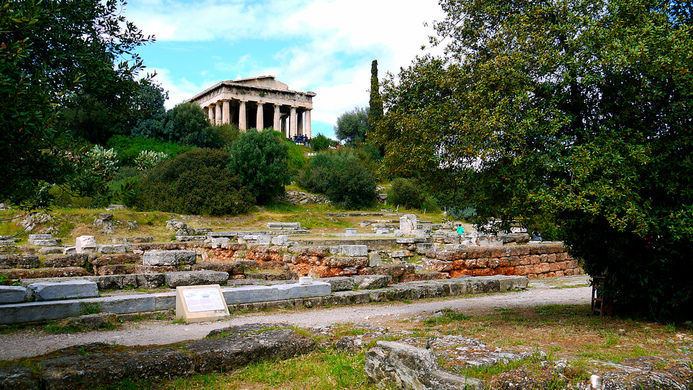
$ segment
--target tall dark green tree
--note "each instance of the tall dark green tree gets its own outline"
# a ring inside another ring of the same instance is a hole
[[[558,224],[572,253],[583,260],[589,274],[607,276],[607,297],[613,298],[621,310],[658,318],[690,317],[693,312],[693,295],[688,277],[693,271],[693,59],[693,29],[688,1],[632,0],[603,0],[492,2],[440,0],[447,17],[435,24],[439,44],[446,43],[444,57],[419,57],[413,65],[385,83],[384,98],[387,114],[378,127],[378,136],[386,145],[386,164],[395,171],[422,169],[424,178],[459,190],[460,202],[472,203],[480,217],[509,221],[521,217],[528,225],[549,219]]]
[[[3,2],[0,6],[0,130],[0,156],[5,164],[0,174],[3,185],[0,189],[0,199],[19,203],[37,194],[42,182],[59,180],[61,168],[68,168],[69,164],[61,164],[59,157],[71,129],[61,125],[69,115],[61,116],[63,110],[73,108],[88,97],[93,96],[95,116],[103,112],[104,107],[119,115],[119,108],[129,104],[128,98],[135,89],[135,75],[143,66],[134,48],[153,39],[144,35],[122,15],[122,1],[77,0],[73,1],[29,0]],[[92,115],[73,115],[82,123],[88,123]]]
[[[380,93],[380,85],[378,77],[378,67],[377,60],[373,60],[371,66],[371,81],[370,94],[368,118],[369,128],[371,130],[375,129],[376,125],[383,115],[383,102]]]

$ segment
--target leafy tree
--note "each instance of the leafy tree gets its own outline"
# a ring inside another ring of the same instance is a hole
[[[19,203],[35,196],[46,181],[57,182],[71,167],[60,155],[64,145],[71,145],[68,131],[57,124],[62,110],[84,101],[81,97],[102,91],[101,97],[108,97],[117,103],[128,102],[135,74],[142,68],[142,63],[133,49],[149,40],[135,26],[125,20],[120,11],[121,1],[78,0],[66,2],[29,0],[5,2],[0,7],[0,126],[0,154],[4,163],[0,178],[4,184],[0,190],[0,198]],[[101,105],[93,104],[96,108],[117,106],[104,98]]]
[[[399,178],[393,180],[391,184],[391,188],[388,192],[388,203],[392,205],[400,205],[409,208],[421,208],[426,198],[426,192],[422,189],[420,184],[415,179]]]
[[[368,109],[356,107],[351,111],[346,112],[337,118],[337,124],[335,127],[335,133],[338,139],[345,140],[349,143],[362,143],[365,139],[369,124],[368,123]]]
[[[162,137],[166,120],[166,115],[165,102],[168,97],[168,93],[160,86],[148,80],[141,80],[139,89],[135,98],[134,107],[136,111],[134,121],[134,125],[131,131],[131,135],[136,137],[140,136],[152,138],[157,137]]]
[[[328,149],[330,145],[330,141],[328,138],[321,134],[319,134],[319,135],[311,139],[310,144],[314,151],[319,151]]]
[[[401,175],[416,169],[434,185],[460,189],[460,203],[474,205],[480,219],[501,218],[501,227],[519,216],[528,224],[549,218],[560,224],[572,254],[584,260],[584,267],[591,275],[607,275],[606,293],[623,310],[659,318],[689,317],[693,310],[693,297],[688,276],[693,270],[693,136],[693,71],[693,46],[690,5],[682,1],[636,0],[508,3],[441,0],[446,17],[435,25],[439,44],[446,43],[444,58],[422,57],[387,81],[383,91],[387,114],[378,126],[378,136],[386,145],[386,166]]]
[[[188,102],[177,105],[167,113],[167,121],[164,130],[164,140],[171,142],[175,142],[203,147],[216,145],[209,145],[215,143],[210,136],[209,128],[210,126],[208,118],[200,106],[196,103]]]
[[[131,202],[130,206],[145,210],[158,210],[190,214],[224,215],[246,213],[253,204],[253,197],[247,189],[242,186],[239,177],[226,168],[229,158],[229,153],[220,150],[206,149],[200,149],[187,152],[152,168],[136,187],[136,195],[125,199]]]
[[[377,122],[383,117],[383,102],[380,93],[380,89],[378,75],[377,60],[373,60],[371,66],[371,82],[369,106],[368,116],[369,130],[375,129]]]
[[[264,204],[270,201],[275,197],[284,193],[284,186],[289,183],[289,172],[287,163],[288,151],[288,146],[283,142],[281,134],[270,129],[265,129],[261,131],[251,129],[241,135],[241,136],[229,149],[231,155],[228,168],[240,177],[241,182],[255,197],[260,204]]]
[[[367,161],[351,150],[337,153],[333,152],[322,152],[313,157],[308,168],[303,171],[298,182],[301,187],[313,192],[325,194],[333,202],[349,208],[357,208],[371,205],[375,200],[376,179],[371,166]]]

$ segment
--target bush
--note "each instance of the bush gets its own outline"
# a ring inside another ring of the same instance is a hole
[[[391,188],[388,192],[388,203],[397,206],[403,206],[407,208],[415,208],[420,209],[426,198],[426,193],[421,188],[419,183],[414,179],[398,178],[394,180],[393,179]]]
[[[280,133],[267,129],[260,131],[252,129],[244,133],[237,142],[233,143],[229,150],[231,155],[228,167],[230,171],[238,175],[242,183],[253,195],[258,203],[265,204],[276,196],[284,193],[284,186],[289,183],[290,176],[287,162],[288,152],[288,145],[283,141]]]
[[[301,171],[307,166],[308,162],[308,157],[306,156],[309,151],[309,148],[305,146],[295,144],[294,142],[288,141],[284,141],[288,147],[288,157],[287,162],[291,181],[296,180],[300,174]]]
[[[303,171],[299,179],[299,185],[303,188],[313,192],[325,194],[333,202],[349,208],[354,208],[368,206],[372,204],[375,198],[376,181],[374,173],[367,162],[360,159],[353,152],[333,153],[320,153],[313,158],[307,169]]]
[[[149,170],[155,166],[159,163],[165,160],[169,157],[166,153],[162,152],[158,152],[147,150],[145,150],[140,152],[140,153],[134,162],[138,170],[143,171]]]
[[[209,147],[221,148],[228,147],[240,138],[240,131],[238,127],[234,125],[230,124],[223,124],[208,127],[207,130],[209,142],[208,141]]]
[[[137,187],[137,195],[130,200],[131,204],[141,209],[148,210],[158,210],[189,214],[223,215],[245,213],[253,205],[254,199],[251,193],[241,185],[241,179],[225,167],[229,160],[229,153],[220,150],[203,149],[190,151],[180,155],[153,168]]]
[[[321,134],[319,134],[319,135],[313,138],[310,142],[311,147],[316,151],[319,151],[328,149],[330,145],[330,141],[328,138]]]
[[[161,141],[155,138],[137,137],[132,137],[117,135],[110,138],[107,143],[107,146],[114,149],[118,153],[118,157],[121,165],[135,165],[135,159],[139,156],[142,151],[153,151],[166,153],[168,156],[173,157],[196,148],[192,146],[182,145],[177,143]]]

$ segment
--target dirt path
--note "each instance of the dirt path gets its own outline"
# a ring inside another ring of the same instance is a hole
[[[473,313],[482,313],[496,308],[529,307],[553,304],[589,304],[591,291],[589,287],[580,287],[556,289],[551,287],[569,284],[586,284],[586,277],[533,281],[527,291],[487,295],[469,298],[437,299],[406,304],[401,302],[303,310],[295,312],[254,313],[234,316],[231,320],[208,323],[186,324],[174,324],[169,321],[126,322],[120,330],[69,334],[49,334],[35,330],[24,330],[0,336],[0,360],[6,360],[39,355],[70,346],[96,342],[113,343],[123,345],[140,345],[167,344],[205,337],[211,330],[233,325],[262,322],[267,323],[275,323],[284,322],[305,327],[318,327],[347,322],[358,324],[384,325],[391,321],[406,318],[447,308]]]

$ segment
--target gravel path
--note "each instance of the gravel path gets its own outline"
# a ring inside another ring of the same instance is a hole
[[[305,327],[318,327],[338,323],[346,323],[383,325],[394,320],[413,317],[425,313],[434,312],[443,308],[450,308],[466,312],[482,313],[499,307],[508,308],[515,307],[519,308],[553,304],[586,304],[590,302],[591,292],[590,287],[580,287],[556,289],[551,286],[587,283],[588,277],[558,278],[548,283],[544,281],[532,282],[527,291],[494,294],[468,298],[438,299],[407,304],[399,302],[330,308],[319,308],[294,312],[254,313],[242,315],[234,315],[231,320],[207,323],[185,324],[174,324],[168,321],[156,321],[128,322],[120,329],[112,331],[100,331],[70,334],[49,334],[35,330],[24,330],[0,336],[0,360],[6,360],[40,355],[65,347],[95,342],[113,343],[123,345],[156,345],[173,343],[205,337],[212,330],[228,326],[262,322],[267,323],[275,323],[284,322]]]

